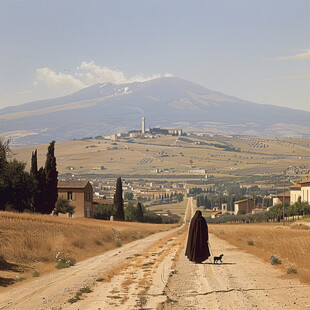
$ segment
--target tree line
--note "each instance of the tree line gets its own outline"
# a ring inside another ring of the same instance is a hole
[[[57,179],[58,173],[56,167],[56,160],[54,152],[55,148],[55,141],[53,141],[49,144],[44,167],[38,169],[37,160],[37,149],[32,153],[30,173],[28,173],[25,169],[26,164],[15,159],[9,159],[13,156],[9,146],[10,141],[0,138],[0,210],[14,210],[21,212],[27,210],[44,214],[49,214],[54,210],[57,199]]]

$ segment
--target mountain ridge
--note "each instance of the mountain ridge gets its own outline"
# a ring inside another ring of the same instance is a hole
[[[46,143],[53,139],[62,141],[89,136],[103,135],[140,128],[141,117],[146,116],[147,126],[175,127],[181,124],[185,125],[185,130],[197,130],[215,133],[253,135],[275,137],[310,137],[310,112],[248,101],[216,91],[210,90],[198,84],[174,77],[164,77],[148,81],[122,84],[117,85],[112,83],[95,84],[68,95],[56,98],[36,101],[17,106],[0,109],[0,135],[11,136],[14,145],[29,145],[39,143]]]

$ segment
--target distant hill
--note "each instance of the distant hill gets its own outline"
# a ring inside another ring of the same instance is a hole
[[[147,127],[180,128],[187,130],[200,130],[214,133],[252,135],[272,137],[310,137],[310,112],[287,108],[250,102],[218,92],[209,90],[197,84],[174,77],[164,77],[145,82],[117,85],[111,83],[97,84],[83,89],[70,95],[58,98],[33,102],[17,106],[0,109],[0,135],[11,136],[14,145],[30,145],[50,142],[51,140],[62,141],[90,136],[104,135],[141,128],[141,117],[145,115]]]

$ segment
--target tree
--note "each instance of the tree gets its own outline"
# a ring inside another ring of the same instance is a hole
[[[144,215],[144,219],[146,223],[160,223],[161,225],[162,221],[162,217],[154,213],[150,212],[149,212]]]
[[[7,168],[8,163],[7,160],[7,156],[10,152],[9,145],[10,140],[6,140],[0,137],[0,210],[5,210],[6,199],[5,194],[6,183],[5,180],[5,172]]]
[[[33,192],[33,180],[29,173],[25,172],[25,163],[20,162],[15,159],[11,161],[7,160],[8,156],[11,152],[9,146],[10,141],[0,138],[0,210],[5,210],[7,206],[9,206],[17,211],[22,212],[31,205],[31,196]]]
[[[179,202],[183,201],[183,199],[184,195],[182,193],[178,193],[176,196],[176,198]]]
[[[196,203],[198,209],[200,206],[200,196],[196,196]]]
[[[22,212],[31,205],[31,199],[33,191],[33,180],[30,175],[30,174],[24,171],[25,167],[25,163],[20,162],[15,159],[14,160],[6,163],[5,168],[2,174],[2,178],[4,182],[2,187],[1,198],[2,196],[1,209],[5,210],[7,204],[16,210]]]
[[[71,217],[74,212],[75,207],[71,205],[70,204],[68,200],[63,198],[58,198],[56,202],[54,210],[54,214],[58,216],[59,212],[60,213],[64,214],[69,213]]]
[[[124,204],[122,194],[122,183],[121,178],[120,176],[117,180],[116,185],[116,191],[114,195],[114,204],[116,208],[115,219],[118,220],[123,221],[124,219]]]
[[[140,222],[144,222],[144,217],[141,203],[139,202],[137,205],[137,221]]]
[[[128,201],[133,200],[133,193],[131,192],[125,192],[124,197],[125,200],[130,200]]]
[[[30,174],[33,179],[34,190],[33,193],[32,200],[31,204],[32,210],[38,212],[37,210],[38,208],[39,190],[38,170],[37,165],[37,151],[36,149],[33,153],[32,151],[31,163]]]
[[[44,170],[46,178],[46,192],[45,207],[42,213],[49,214],[54,210],[58,195],[57,190],[58,177],[58,173],[56,169],[56,159],[54,154],[55,150],[55,141],[52,141],[48,147],[48,151],[46,157],[46,161]]]
[[[46,178],[45,171],[43,167],[40,167],[37,174],[37,198],[35,210],[37,212],[45,214],[46,206]]]
[[[38,172],[37,159],[37,148],[33,153],[32,151],[31,163],[30,174],[34,176],[36,176]]]
[[[115,215],[115,206],[111,204],[103,204],[105,205],[98,204],[94,204],[94,218],[99,219],[106,220],[110,220],[111,217],[114,213]]]

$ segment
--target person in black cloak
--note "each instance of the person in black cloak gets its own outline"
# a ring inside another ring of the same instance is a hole
[[[208,243],[208,227],[205,219],[202,215],[202,211],[197,210],[191,221],[189,230],[186,250],[185,254],[189,260],[196,263],[200,263],[209,258],[210,255]]]

